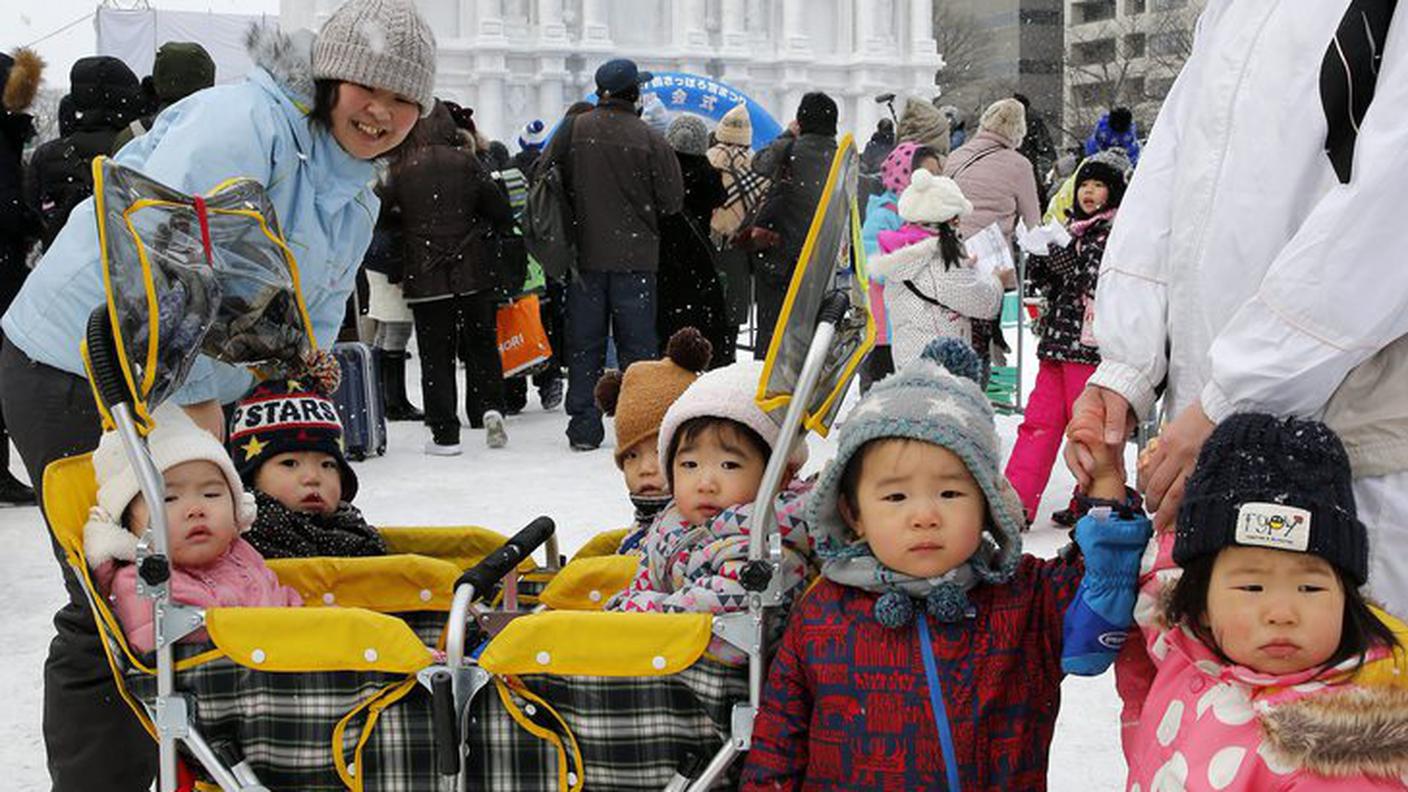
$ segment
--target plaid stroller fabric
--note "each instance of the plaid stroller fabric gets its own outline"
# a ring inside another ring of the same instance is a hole
[[[718,750],[729,731],[733,704],[747,700],[747,669],[702,659],[680,673],[666,676],[614,678],[582,676],[533,675],[497,680],[471,703],[465,739],[467,788],[489,792],[551,792],[574,788],[580,779],[585,790],[624,792],[662,789],[683,760],[692,753],[706,759]],[[586,770],[579,780],[573,740]],[[723,781],[718,788],[735,788],[737,774]]]
[[[264,784],[274,790],[298,790],[302,792],[345,792],[359,777],[365,792],[421,792],[434,787],[437,777],[429,693],[403,674],[354,671],[283,673],[256,671],[223,658],[177,672],[176,687],[189,695],[202,733],[213,746],[227,745],[238,749]],[[129,692],[144,701],[155,699],[156,677],[134,670],[124,675]],[[207,643],[179,644],[175,649],[178,662],[212,648]],[[347,778],[345,783],[334,760],[334,743],[340,746]],[[337,724],[347,719],[340,735]]]

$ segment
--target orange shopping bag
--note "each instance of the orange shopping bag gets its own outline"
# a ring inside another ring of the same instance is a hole
[[[551,358],[552,352],[541,318],[539,297],[535,294],[528,294],[498,308],[497,325],[498,347],[505,379],[530,372]]]

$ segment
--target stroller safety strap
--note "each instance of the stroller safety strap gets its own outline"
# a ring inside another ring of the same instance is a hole
[[[211,639],[235,663],[260,671],[299,672],[347,670],[413,674],[432,663],[432,653],[404,622],[391,616],[354,608],[214,608],[206,610],[206,623]]]
[[[652,677],[678,673],[694,664],[704,653],[711,638],[713,615],[705,613],[666,614],[569,611],[548,611],[512,620],[487,646],[479,659],[480,668],[495,674],[549,674],[612,677]]]

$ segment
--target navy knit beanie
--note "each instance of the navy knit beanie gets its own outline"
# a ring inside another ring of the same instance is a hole
[[[1193,473],[1189,476],[1177,523],[1173,560],[1181,566],[1232,545],[1261,547],[1313,554],[1324,558],[1359,586],[1367,580],[1368,544],[1366,527],[1357,519],[1349,461],[1339,438],[1324,423],[1252,413],[1234,415],[1220,423],[1203,446]]]

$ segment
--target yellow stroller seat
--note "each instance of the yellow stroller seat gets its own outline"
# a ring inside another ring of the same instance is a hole
[[[282,581],[300,591],[307,604],[302,608],[211,608],[203,613],[210,642],[176,644],[176,681],[194,714],[203,741],[226,766],[246,765],[271,790],[425,790],[438,783],[428,694],[417,684],[416,673],[432,665],[459,572],[504,542],[503,536],[485,528],[383,528],[383,534],[394,551],[427,553],[369,558],[288,559],[269,562]],[[44,498],[53,532],[88,595],[118,688],[149,732],[157,736],[151,703],[156,693],[156,671],[150,657],[134,654],[84,560],[83,528],[97,494],[89,454],[55,462],[45,471]]]

